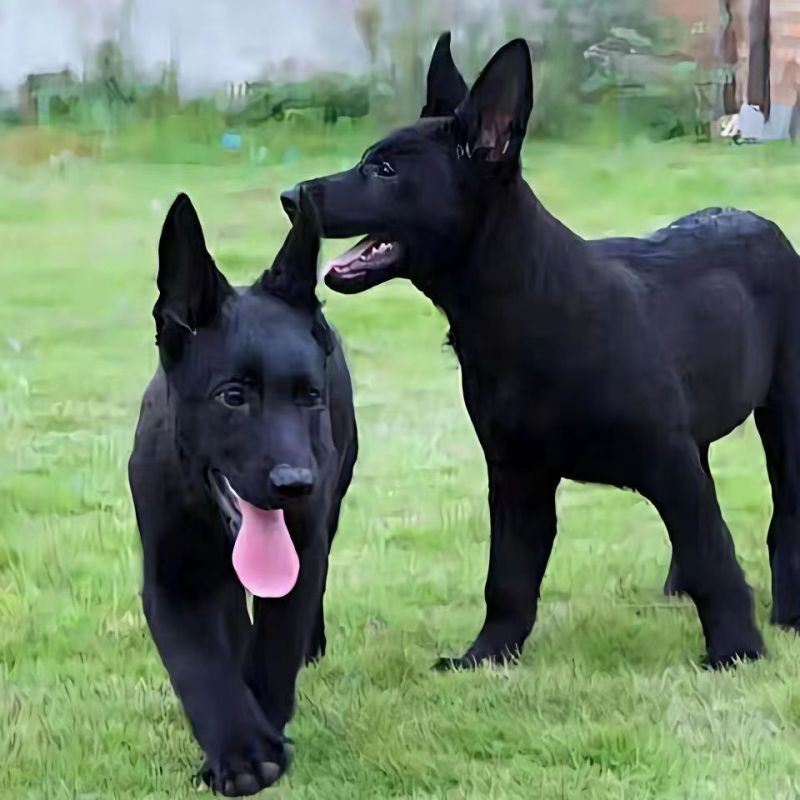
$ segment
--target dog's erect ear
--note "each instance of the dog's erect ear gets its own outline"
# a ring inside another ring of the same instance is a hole
[[[462,128],[465,141],[463,146],[467,157],[479,157],[486,161],[516,163],[519,158],[533,104],[533,83],[530,51],[527,42],[522,39],[515,39],[505,45],[493,56],[474,84],[467,98],[457,108],[456,115]]]
[[[320,247],[320,224],[316,209],[307,190],[301,187],[298,200],[298,210],[294,217],[293,225],[273,263],[272,267],[262,275],[257,284],[262,289],[278,297],[294,307],[305,309],[312,309],[316,307],[317,264]]]
[[[181,192],[176,198],[166,216],[159,243],[159,264],[157,280],[159,296],[153,310],[158,341],[168,326],[176,332],[191,333],[213,321],[227,294],[232,291],[224,276],[220,273],[207,250],[200,221],[189,197]]]
[[[453,60],[451,52],[451,35],[449,31],[441,34],[437,41],[430,64],[427,77],[427,93],[426,102],[420,116],[425,117],[451,116],[468,93],[468,88]]]
[[[256,284],[259,288],[277,297],[297,309],[312,312],[312,334],[327,354],[331,353],[335,346],[335,336],[324,318],[316,295],[317,275],[317,265],[320,247],[321,229],[317,210],[308,191],[301,186],[299,193],[298,204],[292,227],[270,269],[263,274]]]

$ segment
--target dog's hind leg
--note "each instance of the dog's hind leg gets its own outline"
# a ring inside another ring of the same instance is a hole
[[[764,448],[773,501],[773,512],[767,536],[769,557],[772,575],[772,589],[773,603],[771,617],[773,623],[800,632],[800,369],[790,377],[787,375],[785,384],[769,394],[776,399],[771,402],[769,398],[765,407],[755,410],[755,420]]]
[[[358,451],[357,435],[354,429],[350,447],[340,479],[336,495],[329,514],[328,523],[328,555],[329,555],[338,527],[342,502],[351,482]],[[306,665],[318,662],[326,653],[327,640],[325,630],[324,607],[324,596],[326,589],[327,575],[329,562],[326,558],[324,569],[318,609],[313,626],[305,659]]]
[[[328,557],[325,561],[322,578],[322,585],[318,604],[318,608],[316,612],[305,658],[305,665],[313,664],[323,658],[326,652],[327,642],[325,630],[324,607],[324,596],[326,587],[330,550],[337,530],[341,503],[340,499],[335,505],[331,513],[328,530]]]
[[[685,583],[682,577],[675,553],[673,548],[670,566],[663,590],[664,595],[676,597],[685,596],[688,594]],[[698,445],[699,454],[702,468],[713,484],[713,475],[710,468],[709,459],[709,444]]]
[[[727,666],[735,661],[760,657],[764,651],[763,641],[755,623],[753,598],[735,554],[734,543],[721,515],[713,482],[703,467],[697,446],[690,438],[683,442],[662,445],[654,454],[655,459],[641,477],[639,491],[655,505],[665,523],[680,570],[683,586],[697,607],[706,642],[709,663],[715,667]]]
[[[551,552],[557,529],[555,493],[559,481],[557,477],[536,475],[516,469],[503,469],[489,466],[489,495],[491,530],[489,569],[485,590],[486,618],[478,637],[461,658],[443,658],[435,665],[439,670],[471,668],[482,662],[504,663],[518,658],[535,621],[541,584]]]

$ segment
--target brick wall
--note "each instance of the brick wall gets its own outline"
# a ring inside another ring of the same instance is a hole
[[[771,0],[771,48],[770,71],[772,102],[787,105],[794,105],[800,95],[800,0]]]

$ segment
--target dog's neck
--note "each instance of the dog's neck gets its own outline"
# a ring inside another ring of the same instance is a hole
[[[461,352],[460,344],[490,337],[502,342],[504,329],[519,330],[521,324],[529,330],[539,318],[545,325],[556,316],[570,316],[570,310],[580,306],[584,271],[591,268],[591,259],[585,242],[547,211],[521,176],[511,183],[490,189],[475,208],[469,234],[446,268],[436,272],[436,278],[421,289],[447,316],[459,356]]]

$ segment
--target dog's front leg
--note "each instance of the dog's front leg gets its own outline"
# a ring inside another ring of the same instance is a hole
[[[290,593],[283,598],[271,599],[254,598],[254,632],[245,665],[246,679],[267,717],[276,728],[282,731],[292,716],[295,699],[295,686],[298,673],[305,660],[320,603],[328,557],[326,536],[319,535],[300,554],[300,569],[297,583]]]
[[[252,794],[274,783],[287,767],[287,754],[282,736],[268,721],[244,681],[241,668],[243,645],[240,623],[247,623],[242,588],[235,582],[213,581],[201,591],[191,591],[191,582],[160,584],[146,581],[142,595],[145,615],[157,647],[188,718],[195,736],[208,759],[200,774],[214,791],[230,796]],[[181,565],[177,563],[163,567],[174,575]]]
[[[471,668],[482,662],[505,663],[518,657],[535,621],[540,588],[556,533],[555,493],[559,480],[554,476],[489,466],[489,494],[491,529],[490,560],[485,590],[486,614],[484,625],[475,641],[461,658],[442,658],[436,665],[437,670]]]

